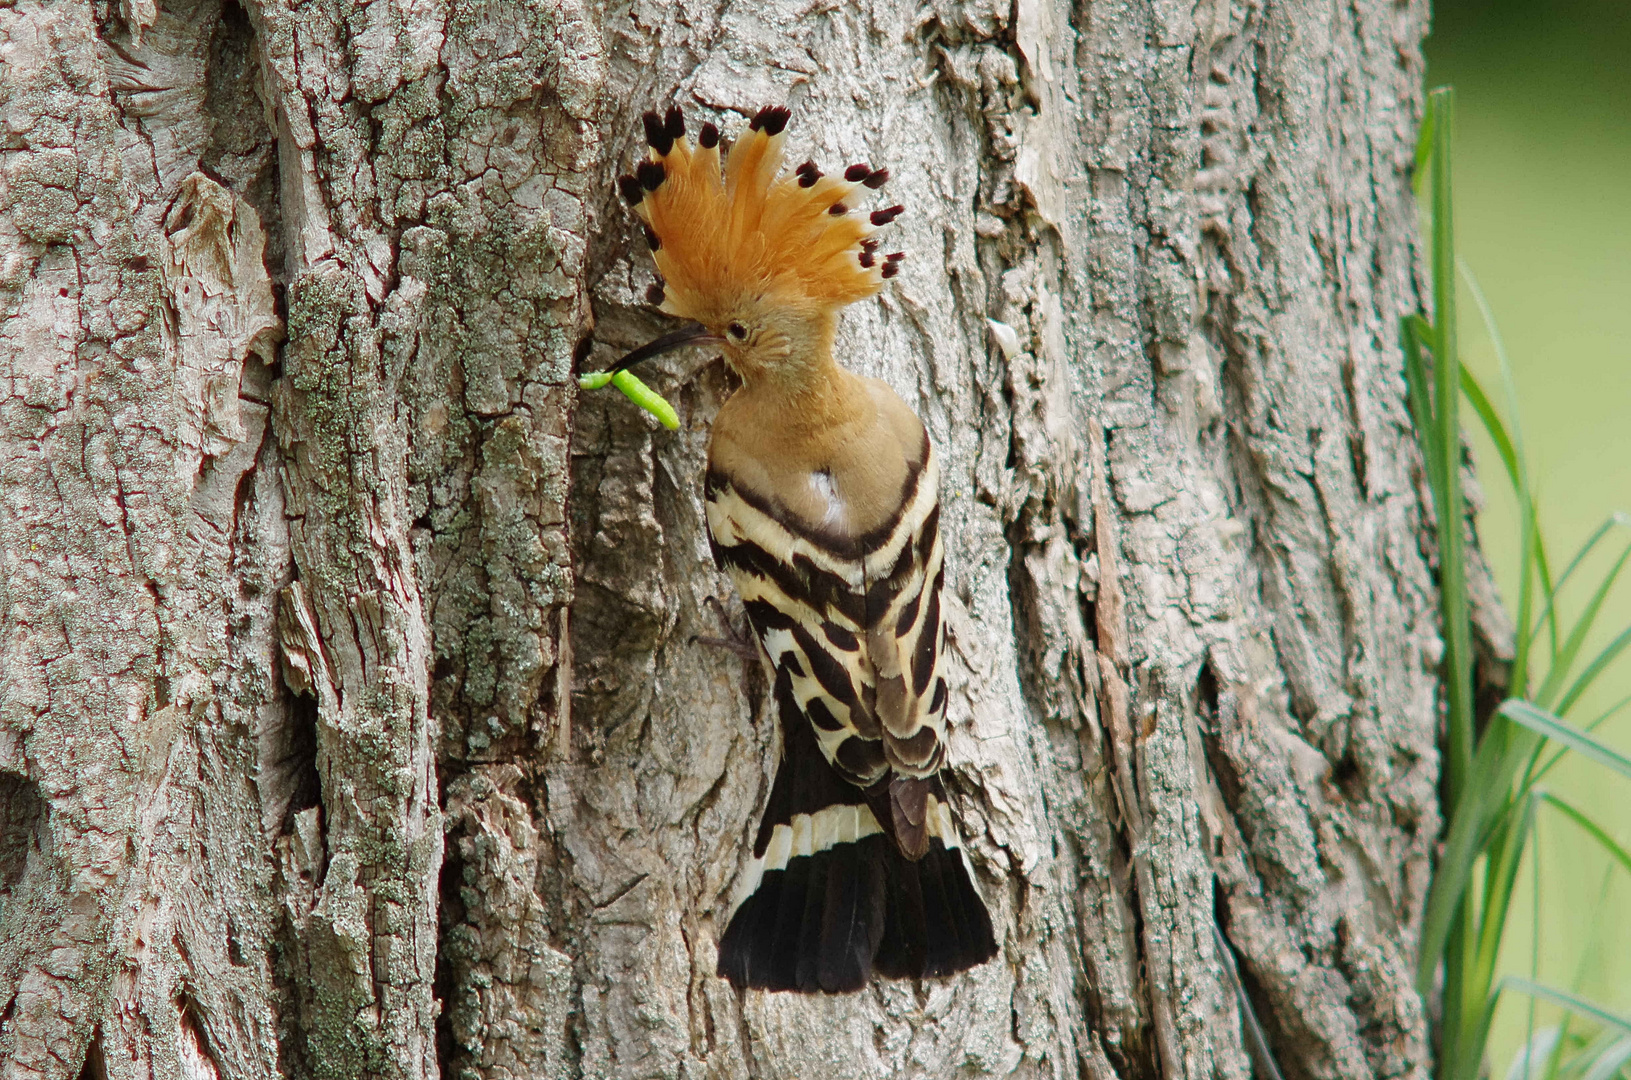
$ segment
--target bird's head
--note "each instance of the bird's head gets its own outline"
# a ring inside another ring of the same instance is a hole
[[[734,369],[746,380],[793,378],[808,365],[826,362],[839,308],[873,294],[896,272],[903,254],[879,255],[872,234],[902,212],[899,206],[863,213],[856,208],[862,195],[887,181],[888,171],[853,164],[839,176],[826,176],[810,161],[781,176],[782,151],[790,110],[779,107],[761,109],[721,164],[721,136],[714,124],[703,124],[693,145],[678,107],[661,117],[650,111],[643,116],[649,155],[632,174],[619,179],[620,192],[642,219],[663,285],[662,310],[691,324],[630,353],[615,365],[620,368],[687,343],[717,343]]]

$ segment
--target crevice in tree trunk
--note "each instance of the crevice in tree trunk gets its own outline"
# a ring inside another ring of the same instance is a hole
[[[78,1073],[78,1080],[109,1080],[100,1031],[98,1030],[90,1040],[83,1063]]]
[[[438,944],[434,991],[439,1007],[436,1029],[436,1047],[438,1071],[441,1077],[454,1078],[460,1075],[459,1067],[467,1054],[456,1039],[452,1011],[458,1006],[463,987],[454,970],[461,960],[456,943],[450,939],[450,930],[465,923],[467,915],[462,893],[465,864],[456,842],[450,842],[441,869],[438,889],[440,929]]]
[[[282,209],[278,151],[275,134],[267,122],[268,98],[262,80],[262,51],[246,9],[236,0],[221,0],[219,15],[209,39],[204,81],[204,110],[208,119],[208,142],[199,160],[200,169],[241,195],[256,211],[266,235],[263,261],[280,298],[288,277],[288,258]]]
[[[47,856],[49,851],[49,805],[41,796],[37,784],[16,773],[0,770],[0,926],[7,922],[7,904],[19,901],[18,891],[32,865]]]

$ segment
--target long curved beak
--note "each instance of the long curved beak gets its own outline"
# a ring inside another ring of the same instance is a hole
[[[720,344],[723,340],[700,324],[692,324],[657,338],[623,356],[609,370],[615,373],[629,368],[642,361],[690,344]]]

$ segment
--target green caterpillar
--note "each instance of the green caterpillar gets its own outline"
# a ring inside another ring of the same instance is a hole
[[[610,383],[622,392],[630,401],[651,414],[668,430],[677,430],[679,426],[677,413],[671,404],[627,370],[622,370],[615,373],[604,371],[583,375],[578,379],[581,390],[598,390]]]

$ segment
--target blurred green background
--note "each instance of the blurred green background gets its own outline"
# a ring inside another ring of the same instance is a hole
[[[1517,402],[1540,502],[1541,521],[1554,566],[1561,566],[1611,511],[1631,510],[1631,0],[1435,0],[1427,84],[1456,86],[1455,194],[1459,250],[1488,298],[1512,364]],[[1541,810],[1539,924],[1529,869],[1521,876],[1502,961],[1504,972],[1528,974],[1539,929],[1538,978],[1631,1014],[1631,880],[1556,811]],[[1479,519],[1480,538],[1505,597],[1516,597],[1518,533],[1514,500],[1498,459],[1480,433],[1475,446],[1486,505]],[[1570,759],[1547,778],[1547,787],[1584,808],[1622,844],[1631,844],[1631,785],[1593,764]],[[1498,408],[1507,409],[1494,348],[1464,287],[1459,315],[1465,361],[1480,377]],[[1503,1077],[1526,1036],[1528,1000],[1513,994],[1503,1000],[1489,1050],[1494,1077]],[[1631,693],[1630,652],[1570,714],[1585,724]],[[1630,579],[1603,609],[1588,658],[1631,622]],[[1631,751],[1630,708],[1598,730],[1612,746]],[[1598,579],[1631,539],[1631,530],[1621,529],[1589,568]],[[1557,1011],[1541,1007],[1537,1026],[1556,1022]],[[1476,417],[1464,409],[1464,425],[1477,426]],[[1574,612],[1585,602],[1576,590]]]

